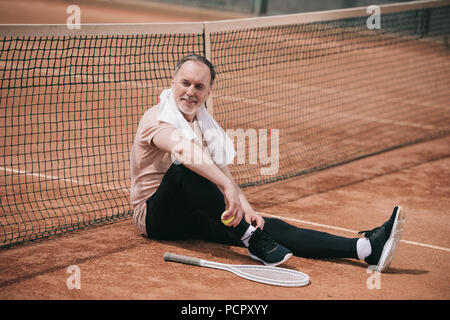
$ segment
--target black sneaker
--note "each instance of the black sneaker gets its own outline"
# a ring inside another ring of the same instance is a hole
[[[283,263],[289,259],[293,255],[290,251],[273,240],[264,232],[261,229],[257,228],[252,235],[249,241],[249,247],[248,247],[250,256],[254,259],[262,262],[266,265],[271,266],[276,266]]]
[[[360,231],[359,234],[364,233],[364,236],[369,239],[372,249],[372,253],[364,259],[368,264],[376,267],[376,271],[382,272],[389,266],[392,261],[399,241],[402,233],[405,220],[405,215],[403,210],[400,206],[396,206],[389,220],[385,222],[382,226],[376,228],[369,231]]]

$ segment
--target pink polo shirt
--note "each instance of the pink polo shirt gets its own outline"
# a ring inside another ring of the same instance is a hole
[[[130,197],[134,210],[133,218],[135,223],[142,234],[146,235],[145,221],[146,213],[146,200],[156,191],[160,184],[165,173],[173,162],[170,153],[165,152],[157,148],[152,142],[153,137],[162,130],[168,128],[175,128],[173,125],[157,120],[159,105],[156,105],[145,112],[140,120],[131,151],[130,160],[130,167],[131,189]],[[206,143],[196,120],[192,125],[195,133],[200,136],[203,142],[203,147],[206,147]]]

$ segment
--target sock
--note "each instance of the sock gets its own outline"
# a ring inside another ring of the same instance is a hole
[[[251,237],[256,229],[256,228],[251,225],[250,224],[248,228],[242,237],[241,236],[241,240],[246,247],[249,247],[249,241]]]
[[[365,238],[362,238],[358,239],[356,246],[357,248],[357,253],[358,257],[360,260],[364,260],[367,257],[372,253],[372,250],[371,245],[369,239],[364,237]]]
[[[240,223],[235,227],[230,230],[239,237],[243,244],[247,247],[249,246],[249,241],[256,228],[249,224],[248,224],[244,218],[242,218]]]

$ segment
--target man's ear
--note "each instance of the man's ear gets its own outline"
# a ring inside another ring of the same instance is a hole
[[[211,93],[212,93],[214,89],[214,85],[212,85],[209,91],[208,96],[209,97]]]

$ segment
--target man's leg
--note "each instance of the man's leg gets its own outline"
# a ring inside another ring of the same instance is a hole
[[[359,238],[349,238],[338,236],[323,232],[312,230],[299,228],[289,224],[279,219],[273,218],[264,218],[265,221],[264,230],[270,237],[293,252],[295,256],[310,258],[358,258],[356,248],[356,244]]]
[[[152,238],[166,240],[199,239],[233,245],[243,246],[239,236],[233,232],[235,228],[230,228],[223,225],[220,220],[220,216],[225,209],[225,203],[223,195],[216,185],[181,165],[173,164],[164,175],[161,185],[155,193],[147,202],[147,217],[146,222],[148,235]],[[356,249],[356,242],[358,238],[353,239],[336,236],[327,233],[311,230],[298,228],[278,219],[270,218],[265,218],[265,224],[264,231],[269,237],[290,250],[297,256],[316,258],[357,258]]]

